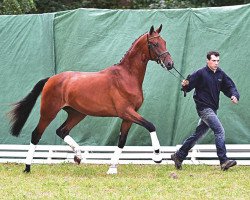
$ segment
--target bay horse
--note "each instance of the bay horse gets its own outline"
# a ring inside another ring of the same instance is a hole
[[[117,147],[111,159],[111,164],[107,173],[110,174],[116,174],[119,157],[126,142],[127,136],[133,122],[144,127],[149,131],[153,148],[153,154],[152,159],[157,163],[162,162],[162,156],[160,153],[160,144],[156,132],[155,126],[150,122],[145,119],[137,112],[143,102],[143,93],[142,86],[146,70],[146,67],[149,60],[155,61],[169,70],[174,66],[173,61],[170,54],[167,49],[165,40],[159,34],[162,29],[162,25],[155,31],[153,25],[148,32],[136,39],[119,63],[98,72],[80,72],[66,71],[39,81],[25,98],[14,104],[10,113],[11,134],[17,137],[20,133],[41,92],[40,118],[36,127],[32,133],[30,145],[25,162],[26,164],[24,172],[29,173],[31,169],[31,165],[36,146],[41,138],[45,130],[61,109],[65,110],[68,115],[66,121],[56,130],[56,134],[62,139],[71,147],[75,154],[74,161],[79,164],[82,158],[80,147],[69,134],[72,128],[75,126],[88,115],[92,116],[109,117],[118,117],[122,119],[119,138]]]

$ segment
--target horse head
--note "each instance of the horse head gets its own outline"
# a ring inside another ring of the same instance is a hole
[[[154,26],[151,27],[149,32],[147,35],[147,40],[149,53],[150,59],[155,61],[162,66],[170,70],[173,68],[174,64],[174,63],[168,50],[167,49],[166,41],[159,35],[162,29],[162,25],[160,25],[160,27],[158,29],[154,30]]]

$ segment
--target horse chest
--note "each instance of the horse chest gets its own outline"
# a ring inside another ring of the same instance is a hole
[[[130,93],[130,99],[129,97],[130,102],[132,102],[135,106],[136,107],[138,108],[142,105],[143,101],[143,94],[141,90],[138,90],[134,93]]]

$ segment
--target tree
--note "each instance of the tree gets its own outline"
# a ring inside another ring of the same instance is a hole
[[[36,13],[40,13],[55,12],[80,8],[89,8],[112,9],[160,9],[158,8],[165,9],[176,8],[199,7],[208,7],[221,6],[238,5],[243,4],[250,3],[250,0],[4,0],[0,1],[0,14],[15,14]]]
[[[33,0],[3,0],[0,4],[0,14],[13,15],[29,13],[32,13],[36,11],[36,7]]]

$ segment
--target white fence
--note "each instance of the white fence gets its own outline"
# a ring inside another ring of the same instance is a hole
[[[52,164],[66,162],[74,162],[73,160],[74,154],[69,146],[61,145],[38,145],[35,152],[34,156],[33,163],[48,164]],[[153,151],[151,146],[125,146],[120,158],[119,163],[122,164],[156,164],[151,160]],[[219,163],[217,156],[216,151],[215,145],[195,145],[193,149],[191,149],[188,155],[187,160],[184,161],[184,164],[199,164],[218,165]],[[114,151],[116,147],[114,146],[81,146],[81,150],[84,158],[81,163],[96,164],[109,164]],[[0,147],[0,163],[14,162],[15,163],[24,163],[29,147],[29,145],[5,145],[3,143]],[[250,144],[235,145],[231,144],[226,146],[228,151],[227,156],[231,159],[237,160],[237,165],[250,165]],[[163,158],[163,162],[160,164],[173,164],[173,161],[170,160],[170,155],[176,151],[181,145],[176,146],[162,146],[161,150]]]

